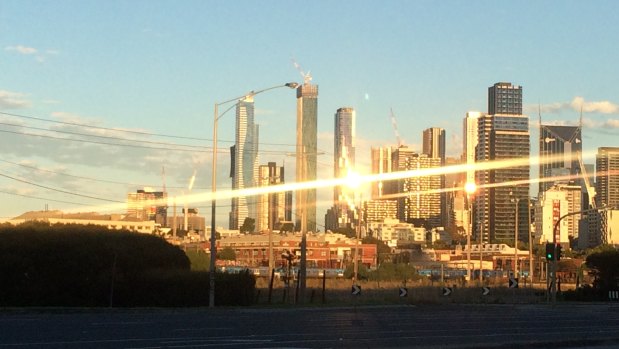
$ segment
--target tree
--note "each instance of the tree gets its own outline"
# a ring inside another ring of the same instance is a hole
[[[253,233],[255,230],[255,219],[248,217],[246,217],[241,227],[240,228],[240,232],[243,233]]]
[[[224,247],[218,254],[218,258],[222,260],[232,260],[232,261],[236,260],[236,254],[235,250],[230,247]]]
[[[595,277],[594,286],[599,290],[604,293],[610,290],[616,290],[618,285],[619,277],[619,251],[611,247],[602,248],[597,252],[590,254],[586,259],[586,265],[590,270],[590,274]]]
[[[286,222],[281,225],[280,230],[281,233],[288,232],[293,232],[294,228],[294,224],[291,222]]]

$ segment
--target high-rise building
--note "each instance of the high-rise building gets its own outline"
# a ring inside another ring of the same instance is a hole
[[[598,206],[619,207],[619,147],[600,147],[596,156],[596,179],[595,183],[596,189],[596,202]]]
[[[582,145],[581,126],[576,126],[540,125],[539,147],[540,151],[539,178],[539,191],[540,195],[553,186],[557,182],[568,183],[566,182],[574,181],[581,172],[578,157],[582,151]],[[559,177],[559,181],[553,179]],[[570,180],[570,177],[575,178]]]
[[[385,181],[383,183],[383,191],[386,199],[396,199],[398,212],[397,218],[402,221],[406,221],[406,207],[405,192],[406,178],[400,178],[400,179]],[[406,145],[401,145],[397,148],[392,149],[391,154],[391,172],[399,172],[408,170],[407,164],[409,159],[418,154]]]
[[[354,170],[355,162],[355,109],[346,107],[338,109],[335,115],[334,134],[334,178],[341,178],[347,176],[349,171]],[[342,191],[341,185],[334,188],[334,203],[338,204],[341,199]]]
[[[231,158],[231,166],[232,190],[239,190],[255,186],[258,169],[258,144],[259,130],[258,125],[254,123],[254,102],[251,96],[238,102],[236,106],[236,121],[235,144],[232,149]],[[230,214],[229,229],[239,229],[243,224],[246,218],[250,217],[255,219],[256,215],[255,197],[237,196],[232,199],[232,206]]]
[[[296,178],[297,182],[315,181],[317,177],[317,119],[318,97],[318,86],[310,83],[306,82],[297,88],[297,107]],[[316,231],[316,188],[297,190],[295,208],[298,221],[298,226],[301,231]]]
[[[474,229],[476,233],[480,232],[484,241],[512,243],[516,233],[519,240],[528,237],[528,219],[529,211],[527,206],[529,198],[529,167],[528,163],[516,166],[504,167],[492,169],[479,169],[476,173],[476,183],[478,187],[475,197],[475,224]],[[529,159],[530,154],[529,121],[527,116],[517,113],[521,111],[522,99],[522,90],[520,86],[515,87],[508,83],[499,83],[489,88],[489,115],[483,115],[478,118],[478,143],[476,149],[476,162],[483,162],[504,161]],[[493,113],[497,111],[509,113]]]
[[[400,219],[406,222],[420,224],[431,227],[435,227],[442,226],[441,207],[441,185],[443,176],[439,175],[422,175],[409,177],[403,180],[404,205],[403,212],[405,216]],[[441,166],[440,158],[429,157],[427,154],[414,154],[406,159],[406,170],[420,170],[438,168]]]
[[[286,194],[291,195],[290,192],[279,192],[267,193],[256,196],[257,208],[256,220],[255,224],[257,231],[262,231],[268,229],[272,230],[277,228],[279,222],[290,221],[291,212],[287,211],[286,202]],[[259,165],[258,186],[262,187],[284,184],[284,167],[277,166],[275,162],[269,162],[268,165]]]
[[[436,158],[440,159],[440,166],[445,166],[446,157],[445,155],[446,151],[445,140],[445,129],[434,127],[433,128],[429,128],[423,131],[422,138],[423,139],[422,146],[423,151],[422,152],[431,158]],[[447,196],[445,192],[440,192],[440,223],[443,227],[447,225],[448,219],[447,200]],[[446,180],[445,175],[440,175],[441,183],[441,189],[445,189]]]
[[[442,164],[444,164],[445,158],[445,130],[441,128],[433,127],[434,128],[429,128],[423,131],[422,138],[423,138],[422,147],[423,151],[422,152],[430,157],[436,158],[440,158]]]
[[[371,173],[376,175],[377,174],[389,173],[393,171],[391,167],[392,163],[392,153],[391,155],[392,149],[391,147],[382,147],[378,148],[371,148]],[[371,184],[371,199],[376,200],[380,198],[386,194],[386,182],[379,180],[381,181],[376,181]]]
[[[522,115],[522,87],[513,85],[508,82],[499,82],[488,88],[488,114],[493,115],[497,114],[518,115]]]
[[[463,157],[464,163],[470,166],[474,165],[475,161],[475,151],[478,141],[478,120],[482,113],[473,111],[468,111],[463,121]],[[471,170],[466,172],[466,183],[475,183],[475,170]]]

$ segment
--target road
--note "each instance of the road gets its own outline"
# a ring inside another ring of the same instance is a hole
[[[303,308],[269,309],[244,308],[228,309],[157,309],[99,310],[0,310],[0,348],[412,348],[505,348],[534,346],[547,348],[582,347],[619,347],[619,305],[609,304],[583,305],[463,305],[451,304],[420,306],[376,306],[333,308]]]

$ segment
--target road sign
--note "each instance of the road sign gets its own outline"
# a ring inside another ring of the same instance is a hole
[[[518,279],[516,279],[512,277],[509,278],[508,287],[511,288],[518,288]]]
[[[352,295],[360,295],[361,291],[361,287],[357,285],[353,285],[352,288]]]
[[[453,289],[449,287],[444,287],[443,286],[442,291],[443,296],[448,296],[452,293]]]
[[[401,287],[399,289],[399,296],[402,297],[407,297],[408,292],[407,288]]]
[[[490,289],[487,287],[482,287],[482,295],[485,296],[489,294],[490,293]]]

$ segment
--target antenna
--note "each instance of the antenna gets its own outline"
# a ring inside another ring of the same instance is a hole
[[[293,64],[296,69],[298,70],[302,77],[304,82],[304,84],[308,84],[311,82],[312,78],[312,77],[309,70],[306,74],[301,67],[296,61],[294,58],[291,58]]]
[[[394,113],[392,108],[390,108],[390,115],[391,121],[394,131],[397,141],[397,145],[398,149],[402,144],[402,141],[398,130],[397,121]]]

